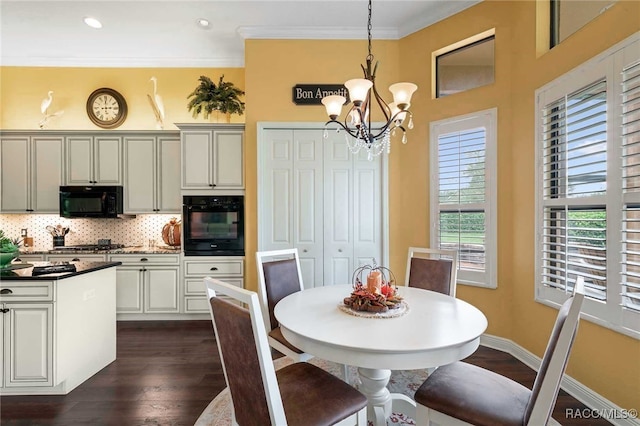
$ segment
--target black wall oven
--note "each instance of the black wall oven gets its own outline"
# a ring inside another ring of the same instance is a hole
[[[183,244],[185,256],[244,256],[244,196],[183,196],[183,214],[182,219],[184,238]]]

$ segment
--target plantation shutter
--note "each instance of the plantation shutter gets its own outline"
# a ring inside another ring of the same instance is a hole
[[[577,274],[584,277],[588,296],[600,300],[606,300],[606,221],[607,123],[606,80],[602,79],[546,105],[542,110],[543,174],[542,178],[543,206],[542,250],[542,284],[569,292],[573,289]]]
[[[628,67],[623,69],[622,76],[622,117],[623,179],[622,266],[622,302],[623,306],[640,312],[640,61]]]
[[[486,192],[486,128],[476,128],[439,135],[437,140],[438,164],[438,205],[439,223],[438,236],[439,248],[449,250],[454,249],[459,251],[460,279],[481,282],[487,280],[482,276],[486,269]]]

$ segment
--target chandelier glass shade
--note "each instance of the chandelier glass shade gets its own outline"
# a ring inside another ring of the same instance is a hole
[[[378,92],[375,83],[375,78],[378,62],[373,65],[374,59],[371,49],[371,0],[369,0],[368,13],[368,54],[366,58],[366,66],[361,66],[364,73],[364,78],[351,79],[344,83],[349,93],[351,106],[344,119],[340,121],[342,109],[347,100],[344,96],[336,95],[325,96],[322,100],[329,118],[325,125],[324,136],[328,138],[327,127],[333,124],[339,125],[336,129],[339,133],[341,129],[346,132],[345,138],[351,152],[357,153],[362,149],[366,149],[369,161],[384,152],[390,153],[391,139],[398,129],[402,132],[402,144],[407,142],[405,123],[408,130],[413,128],[412,114],[409,110],[412,95],[418,89],[416,84],[405,82],[392,84],[389,88],[394,102],[387,104]],[[375,102],[382,113],[383,123],[378,127],[372,127],[372,118],[371,109]]]

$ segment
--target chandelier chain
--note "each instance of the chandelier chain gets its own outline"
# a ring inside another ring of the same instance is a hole
[[[367,28],[368,36],[368,55],[367,59],[369,59],[369,60],[373,59],[372,50],[372,32],[371,34],[372,28],[372,2],[373,1],[369,0],[368,7],[368,24]]]

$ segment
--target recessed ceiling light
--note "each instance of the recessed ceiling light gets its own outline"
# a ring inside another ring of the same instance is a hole
[[[201,18],[196,21],[198,26],[203,29],[209,29],[210,25],[210,23],[207,19]]]
[[[99,22],[96,18],[90,17],[86,17],[82,20],[84,20],[85,24],[89,26],[90,27],[98,29],[102,28],[102,25],[100,21]]]

